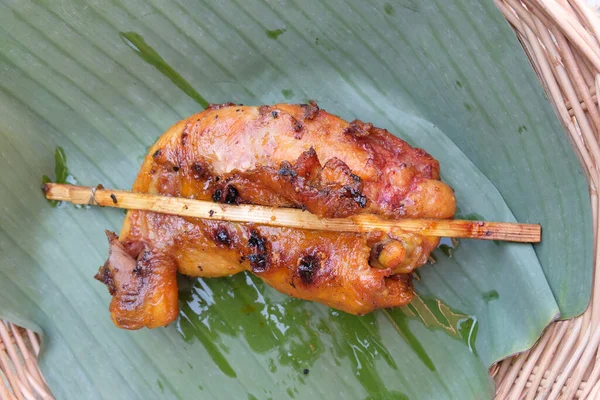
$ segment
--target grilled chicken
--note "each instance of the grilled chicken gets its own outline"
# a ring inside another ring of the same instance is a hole
[[[453,190],[439,179],[439,163],[423,150],[414,148],[385,130],[357,120],[350,123],[319,108],[312,102],[300,105],[280,104],[270,106],[252,107],[229,104],[215,105],[174,125],[151,147],[133,186],[132,191],[215,201],[215,209],[243,203],[299,208],[323,217],[344,217],[367,212],[389,219],[411,218],[452,218],[456,209]],[[141,211],[128,211],[119,237],[108,231],[111,255],[95,277],[107,285],[113,297],[110,307],[111,316],[116,326],[127,329],[150,328],[167,325],[178,316],[176,273],[204,277],[219,277],[250,271],[278,290],[291,296],[314,301],[354,314],[363,314],[378,308],[402,306],[413,297],[411,271],[426,262],[439,239],[396,230],[390,233],[338,233],[205,220]]]

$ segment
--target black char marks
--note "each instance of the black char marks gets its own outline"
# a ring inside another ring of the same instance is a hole
[[[226,204],[238,204],[238,198],[239,194],[236,188],[232,185],[228,185],[225,190],[226,190],[225,201]]]
[[[225,108],[234,106],[237,104],[230,102],[226,102],[228,103],[216,104],[212,104],[212,103],[208,105],[207,109],[216,110],[220,110],[218,109]]]
[[[267,105],[263,105],[258,108],[259,115],[263,117],[270,113],[271,107]]]
[[[351,199],[361,208],[365,208],[367,204],[367,198],[362,192],[363,186],[361,178],[353,173],[347,165],[342,161],[336,158],[331,158],[321,170],[320,173],[321,186],[328,188],[332,188],[332,185],[339,185],[337,191],[340,198],[346,198]]]
[[[361,190],[354,187],[346,186],[344,186],[344,188],[347,192],[347,193],[361,208],[365,208],[367,203],[367,199],[366,195],[363,194]]]
[[[320,162],[313,147],[302,153],[294,164],[287,161],[281,162],[278,169],[274,170],[276,177],[274,185],[285,191],[287,198],[297,206],[324,217],[345,217],[357,213],[359,209],[367,207],[368,199],[363,192],[363,182],[342,160],[335,158],[330,158],[323,167]]]
[[[287,161],[283,161],[280,165],[280,169],[276,173],[280,176],[288,176],[295,177],[297,176],[297,172],[295,171],[293,166]]]
[[[133,275],[140,277],[147,277],[150,273],[151,264],[150,266],[151,257],[151,252],[147,251],[144,251],[138,256],[135,267],[132,271]]]
[[[189,133],[188,130],[190,128],[191,124],[187,124],[181,135],[181,143],[182,147],[186,147]]]
[[[312,120],[316,118],[320,110],[316,102],[310,99],[309,104],[301,104],[301,106],[304,110],[304,118],[308,120]]]
[[[216,189],[213,193],[212,198],[214,202],[223,202],[227,204],[233,205],[237,205],[239,202],[239,191],[231,184],[229,184],[222,189]],[[219,181],[218,176],[214,181]]]
[[[303,124],[301,123],[293,117],[290,117],[292,122],[292,126],[295,133],[294,138],[297,139],[301,139],[303,135],[303,131],[302,133],[303,128]]]
[[[266,241],[256,230],[252,230],[248,243],[249,252],[247,258],[250,262],[253,273],[259,273],[264,272],[268,269],[269,265],[268,254],[268,246]]]
[[[299,259],[298,266],[298,274],[304,284],[313,284],[315,276],[320,268],[320,261],[319,257],[313,254],[309,254]]]
[[[191,167],[192,175],[194,179],[203,179],[207,178],[210,174],[209,168],[207,168],[206,163],[198,162],[194,162]]]
[[[95,279],[105,284],[111,295],[114,296],[116,293],[116,287],[113,278],[113,274],[107,266],[104,266],[99,269],[98,273],[94,276]]]
[[[232,239],[227,229],[223,227],[217,227],[217,228],[214,232],[214,239],[217,244],[227,247],[231,247]]]
[[[356,119],[350,123],[350,126],[345,129],[344,132],[346,134],[352,135],[356,137],[363,137],[369,135],[373,128],[373,124],[364,122]]]

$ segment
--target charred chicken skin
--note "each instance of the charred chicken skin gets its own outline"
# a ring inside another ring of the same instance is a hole
[[[423,150],[414,148],[385,130],[357,120],[350,123],[319,108],[313,103],[299,105],[281,104],[257,107],[229,104],[215,105],[174,125],[151,147],[133,186],[133,191],[214,201],[216,209],[242,203],[301,208],[318,216],[335,218],[367,213],[390,219],[411,218],[451,219],[455,211],[455,199],[452,189],[440,180],[438,162]],[[178,315],[176,272],[201,277],[219,277],[250,271],[278,290],[291,296],[314,301],[354,314],[364,314],[375,309],[405,305],[413,298],[411,271],[425,263],[438,242],[437,238],[402,232],[357,234],[316,231],[197,219],[142,211],[128,211],[119,237],[109,231],[110,256],[95,277],[106,284],[113,297],[110,306],[111,316],[116,326],[127,329],[151,328],[170,324]]]

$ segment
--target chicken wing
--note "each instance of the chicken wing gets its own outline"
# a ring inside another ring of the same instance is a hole
[[[439,163],[423,150],[414,148],[385,130],[357,120],[350,123],[321,109],[312,102],[300,105],[278,104],[271,106],[252,107],[230,104],[215,105],[174,125],[151,147],[133,186],[132,191],[215,201],[215,209],[243,203],[299,208],[323,217],[345,217],[361,213],[371,213],[387,218],[452,218],[456,209],[453,190],[439,179]],[[230,275],[247,270],[260,277],[277,290],[292,296],[321,303],[354,314],[363,314],[378,308],[399,306],[408,303],[413,297],[411,271],[425,263],[439,239],[396,230],[388,234],[379,232],[360,234],[316,231],[197,219],[142,211],[128,211],[119,238],[109,232],[110,257],[95,277],[106,284],[113,297],[110,310],[115,325],[127,329],[163,326],[173,321],[178,314],[176,272],[192,276],[217,277]]]

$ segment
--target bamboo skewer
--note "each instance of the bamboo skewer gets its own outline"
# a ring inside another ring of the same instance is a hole
[[[138,193],[120,190],[106,189],[100,186],[95,188],[62,184],[48,183],[42,187],[47,199],[71,202],[75,204],[95,205],[129,209],[135,209],[212,220],[252,223],[263,225],[286,227],[303,229],[361,233],[377,230],[388,232],[395,228],[408,232],[417,233],[428,236],[510,241],[515,242],[539,242],[541,238],[541,225],[531,224],[459,220],[412,219],[386,220],[370,214],[362,214],[346,218],[321,218],[308,212],[291,208],[275,208],[253,205],[228,205],[193,199]]]

